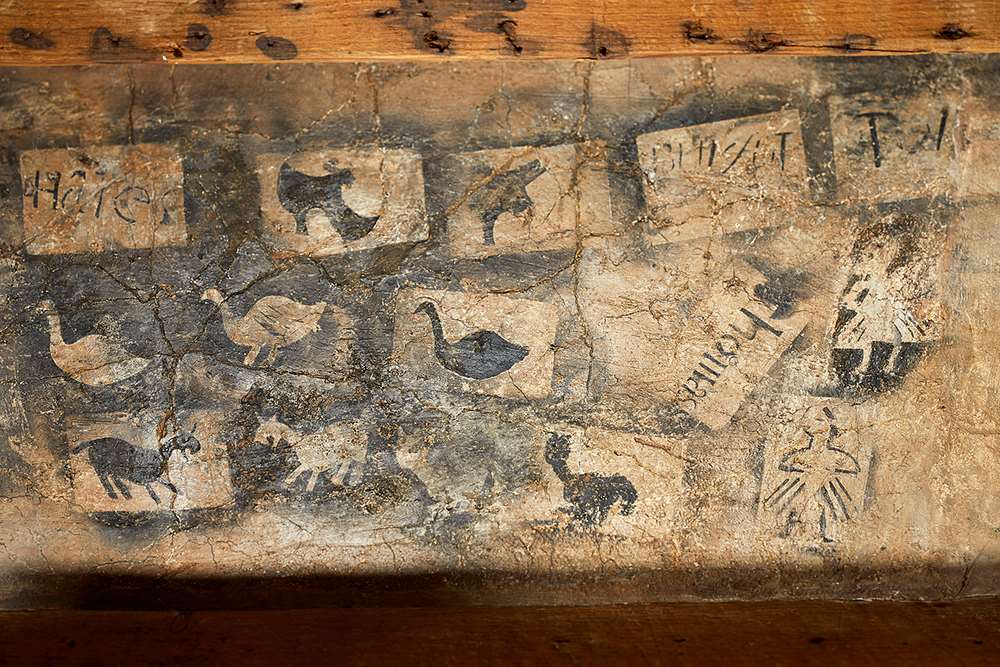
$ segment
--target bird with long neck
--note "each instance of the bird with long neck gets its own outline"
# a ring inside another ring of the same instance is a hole
[[[479,380],[491,378],[509,370],[528,356],[529,351],[526,347],[512,343],[493,331],[481,330],[469,334],[453,343],[446,340],[436,305],[432,302],[426,301],[418,306],[414,313],[424,312],[430,321],[434,342],[435,356],[444,368],[464,377]]]
[[[153,360],[149,358],[138,357],[128,352],[119,342],[106,336],[92,334],[84,336],[72,343],[68,343],[64,340],[59,313],[52,301],[45,299],[39,305],[39,312],[45,316],[48,324],[50,355],[55,365],[71,378],[83,384],[98,386],[113,384],[138,374],[145,370]]]
[[[221,316],[223,328],[230,339],[234,340],[234,335],[239,335],[235,330],[234,324],[238,322],[239,318],[230,307],[219,290],[214,288],[211,288],[204,291],[201,298],[215,304]]]
[[[320,329],[320,320],[327,307],[326,302],[321,301],[314,304],[304,304],[280,295],[271,295],[259,298],[242,317],[236,316],[229,307],[222,295],[217,289],[206,289],[201,298],[212,302],[218,307],[226,334],[233,343],[249,349],[244,360],[245,366],[253,365],[264,347],[270,348],[265,363],[273,363],[279,349],[292,344]]]

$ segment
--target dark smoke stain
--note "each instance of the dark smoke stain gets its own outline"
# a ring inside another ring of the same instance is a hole
[[[526,40],[518,34],[518,21],[513,17],[501,12],[490,12],[477,14],[469,17],[464,23],[467,28],[476,32],[488,34],[499,34],[503,40],[502,50],[515,55],[521,55],[527,52],[536,52],[540,50],[540,45],[533,40]]]
[[[431,30],[424,34],[423,39],[424,46],[436,50],[439,54],[449,50],[452,43],[451,39],[440,35],[437,31]]]
[[[89,53],[89,57],[98,62],[141,62],[155,59],[155,55],[151,51],[137,46],[128,38],[112,33],[107,27],[100,27],[93,33]]]
[[[228,8],[228,0],[203,0],[203,12],[211,16],[219,16],[225,14]]]
[[[187,28],[187,35],[184,43],[187,48],[192,51],[204,51],[209,47],[212,41],[212,36],[207,26],[200,24],[190,24]]]
[[[686,41],[693,43],[713,43],[719,40],[713,28],[703,25],[701,21],[693,21],[689,20],[681,23],[681,31]]]
[[[955,23],[947,23],[934,34],[935,38],[953,41],[959,40],[975,36],[972,32]]]
[[[587,41],[583,45],[584,49],[589,53],[592,58],[609,58],[620,57],[628,55],[630,46],[629,40],[620,32],[611,28],[593,22]]]
[[[746,34],[745,38],[739,42],[748,52],[755,53],[761,53],[770,51],[782,46],[788,45],[788,42],[776,33],[766,32],[749,29]]]
[[[298,53],[296,45],[291,41],[281,37],[262,35],[256,41],[257,48],[268,57],[275,60],[291,60],[297,57]]]
[[[832,44],[830,48],[841,50],[848,52],[859,51],[873,48],[878,43],[875,37],[865,34],[857,34],[851,33],[845,35],[839,43]]]
[[[520,55],[524,48],[518,41],[516,29],[518,23],[512,19],[504,19],[498,23],[498,28],[505,36],[506,41],[516,55]]]
[[[864,351],[859,349],[833,349],[831,355],[831,364],[833,372],[846,394],[866,394],[883,392],[901,385],[905,378],[915,367],[931,346],[932,342],[908,342],[900,343],[898,352],[893,356],[893,343],[875,340],[871,345],[871,351],[866,365],[864,361]]]
[[[54,43],[43,35],[20,27],[15,27],[10,30],[9,35],[10,41],[18,45],[31,49],[42,50],[52,48]]]
[[[393,22],[411,35],[414,47],[421,50],[431,49],[441,53],[454,51],[454,38],[445,29],[447,22],[461,19],[467,27],[478,32],[501,34],[514,53],[519,53],[515,46],[525,49],[526,45],[515,36],[507,36],[514,26],[503,26],[504,21],[513,20],[508,14],[522,10],[527,6],[525,0],[478,0],[474,2],[467,0],[399,0],[398,6],[378,9],[373,12],[373,17],[381,19],[391,17]]]

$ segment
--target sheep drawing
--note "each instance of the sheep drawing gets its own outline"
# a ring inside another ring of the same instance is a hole
[[[574,520],[589,526],[600,525],[606,520],[610,511],[616,502],[621,501],[620,512],[623,516],[630,514],[638,498],[638,494],[630,481],[621,474],[604,475],[596,473],[575,474],[570,472],[567,462],[570,452],[570,441],[569,436],[551,433],[545,448],[545,459],[564,486],[563,497],[572,506],[566,510]]]
[[[367,437],[351,424],[342,422],[333,424],[320,431],[302,435],[274,417],[260,425],[254,437],[254,441],[272,446],[283,440],[291,447],[298,462],[297,467],[285,477],[284,482],[288,486],[304,475],[307,479],[305,491],[312,492],[319,478],[325,473],[330,473],[329,478],[332,483],[350,487],[359,482],[367,450]]]
[[[127,482],[144,486],[153,501],[160,505],[160,499],[151,486],[156,481],[178,496],[179,492],[174,484],[164,478],[169,460],[174,451],[180,451],[186,458],[189,453],[198,453],[202,444],[193,436],[193,428],[191,433],[181,433],[162,440],[158,450],[140,447],[118,438],[106,437],[81,442],[71,451],[76,454],[86,451],[92,466],[108,496],[113,499],[118,499],[115,487],[124,499],[132,498]]]

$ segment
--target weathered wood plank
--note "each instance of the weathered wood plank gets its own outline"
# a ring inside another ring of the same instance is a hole
[[[226,612],[25,612],[0,614],[0,638],[4,647],[0,664],[238,664],[243,666],[324,663],[334,654],[338,664],[470,665],[567,664],[577,665],[636,664],[740,664],[947,664],[994,665],[1000,637],[1000,607],[995,599],[950,603],[745,602],[593,607],[350,609]]]
[[[630,0],[362,0],[202,0],[180,3],[167,0],[144,0],[132,3],[94,3],[83,0],[12,0],[0,15],[0,65],[48,65],[102,62],[164,62],[175,63],[266,62],[274,60],[331,61],[376,58],[603,58],[750,53],[865,54],[939,52],[991,52],[1000,49],[1000,25],[997,0],[963,0],[950,3],[900,0],[877,3],[860,0],[778,0],[766,3],[708,2],[692,6],[661,0],[637,3]]]

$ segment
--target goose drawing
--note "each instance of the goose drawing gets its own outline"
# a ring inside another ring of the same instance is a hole
[[[141,373],[150,365],[152,359],[135,356],[126,351],[123,346],[106,336],[93,334],[85,336],[69,344],[63,339],[60,316],[52,301],[45,300],[40,303],[39,309],[48,319],[50,342],[50,354],[53,361],[60,370],[76,381],[89,386],[104,386],[114,384]]]
[[[448,370],[467,378],[481,380],[491,378],[511,369],[514,365],[525,359],[529,352],[528,348],[512,343],[493,331],[481,330],[471,333],[454,343],[450,343],[445,339],[441,322],[434,303],[427,301],[420,304],[413,314],[424,312],[430,320],[434,341],[434,352],[440,364]]]
[[[324,301],[309,305],[303,304],[286,297],[273,295],[261,298],[241,317],[236,316],[225,301],[221,293],[215,288],[204,291],[202,298],[216,304],[221,314],[223,326],[227,336],[236,345],[250,348],[243,362],[247,366],[253,365],[264,347],[269,349],[266,361],[267,365],[273,363],[279,349],[290,345],[320,329],[319,322],[327,306]]]
[[[343,199],[342,188],[353,184],[355,180],[351,170],[338,168],[334,161],[328,161],[324,166],[328,173],[320,176],[313,176],[297,171],[284,161],[279,171],[277,187],[279,202],[295,217],[297,234],[309,234],[306,223],[307,214],[315,208],[324,212],[330,224],[345,241],[356,241],[366,236],[373,230],[380,216],[363,216],[354,211]]]

